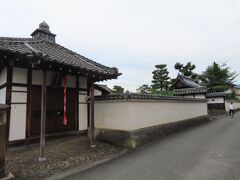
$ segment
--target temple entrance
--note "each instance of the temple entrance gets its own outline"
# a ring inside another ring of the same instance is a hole
[[[68,121],[66,126],[63,125],[63,117],[64,113],[63,110],[64,98],[64,94],[63,96],[64,89],[61,87],[56,88],[48,87],[47,90],[47,100],[46,121],[46,133],[49,134],[63,132],[73,130],[75,129],[76,112],[76,99],[77,99],[75,90],[70,88],[67,88],[67,119]],[[33,86],[32,89],[31,115],[31,136],[38,136],[40,135],[41,113],[41,86]]]

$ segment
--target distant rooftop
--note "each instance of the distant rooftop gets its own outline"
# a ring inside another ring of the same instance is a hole
[[[175,95],[181,95],[198,94],[204,94],[208,92],[207,87],[203,86],[200,85],[195,82],[190,78],[187,77],[180,74],[179,73],[176,79],[176,80],[173,85],[174,88],[173,93]]]
[[[173,92],[174,95],[182,95],[197,94],[203,94],[208,92],[207,88],[205,87],[197,87],[193,88],[189,88],[179,89],[174,89]]]
[[[111,90],[107,85],[99,84],[95,84],[95,89],[99,90],[100,91],[104,94],[110,94],[112,92],[112,88]]]
[[[213,97],[226,97],[227,95],[227,93],[225,92],[216,92],[212,93],[208,93],[207,92],[206,97],[210,98]]]
[[[234,87],[237,89],[240,89],[240,85],[238,85]]]
[[[191,88],[202,87],[202,86],[198,84],[190,78],[182,75],[180,74],[178,74],[178,75],[175,82],[174,83],[173,87],[176,89],[187,88]]]

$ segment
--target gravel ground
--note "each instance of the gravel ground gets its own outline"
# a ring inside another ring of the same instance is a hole
[[[122,151],[122,148],[107,144],[103,143],[97,142],[95,148],[91,148],[89,145],[89,141],[87,137],[81,136],[83,137],[70,137],[63,139],[53,140],[47,141],[46,148],[46,154],[47,160],[44,162],[38,162],[39,152],[39,144],[33,144],[29,146],[13,147],[8,148],[8,153],[7,157],[6,166],[7,171],[12,172],[17,179],[32,179],[45,179],[49,176],[59,173],[65,170],[79,166],[84,166],[85,164],[94,163],[97,161],[107,158]]]

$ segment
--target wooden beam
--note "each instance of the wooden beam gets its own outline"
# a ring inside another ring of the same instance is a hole
[[[27,80],[27,114],[26,118],[27,116],[26,121],[26,138],[29,138],[31,135],[31,110],[32,94],[32,69],[30,68],[28,69]]]
[[[45,153],[45,143],[46,127],[46,95],[47,91],[46,86],[47,73],[46,70],[43,70],[42,73],[43,79],[42,83],[42,87],[41,104],[41,121],[40,138],[40,155],[39,159],[40,163],[41,161],[45,161],[46,160]]]

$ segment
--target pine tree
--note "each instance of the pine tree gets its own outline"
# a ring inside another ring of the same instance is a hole
[[[225,64],[220,65],[215,62],[214,61],[212,65],[207,67],[206,71],[204,71],[200,77],[200,80],[201,78],[203,84],[207,86],[210,92],[220,92],[225,91],[230,87],[228,86],[232,85],[235,79],[238,75],[236,72],[231,72],[229,67]]]
[[[115,93],[124,93],[124,88],[120,86],[116,85],[112,87],[114,88],[113,89],[112,92]]]
[[[149,85],[145,84],[144,84],[138,88],[137,91],[139,93],[146,94],[150,94],[151,92],[151,87]]]
[[[167,69],[167,65],[165,64],[160,64],[155,66],[156,70],[155,69],[152,73],[153,75],[152,86],[153,92],[159,93],[164,90],[168,90],[169,89],[170,81],[169,73]]]
[[[174,68],[177,70],[183,75],[192,79],[193,79],[193,80],[198,82],[198,74],[194,73],[193,71],[196,67],[195,65],[190,62],[186,62],[188,63],[184,66],[184,64],[182,64],[178,62],[178,63],[175,64]]]

